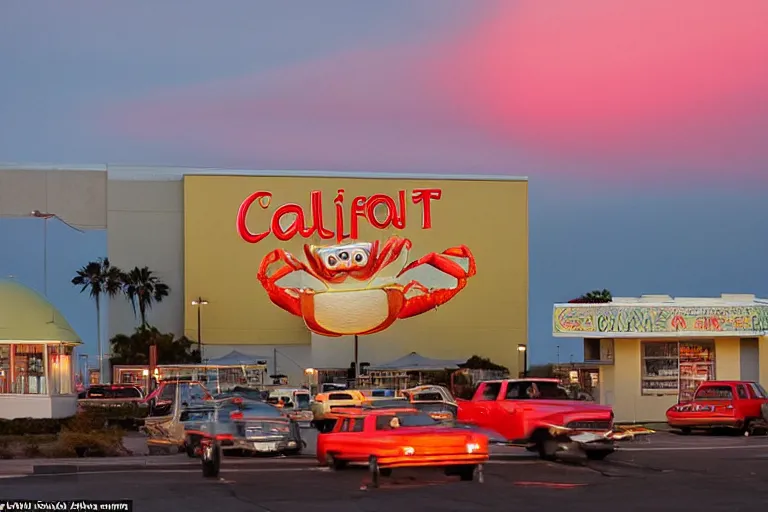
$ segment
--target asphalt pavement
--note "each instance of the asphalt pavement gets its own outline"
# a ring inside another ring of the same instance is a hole
[[[598,463],[580,460],[552,463],[540,461],[523,450],[510,448],[504,453],[497,452],[486,466],[484,483],[458,481],[435,470],[396,470],[378,489],[370,488],[367,470],[354,468],[338,472],[318,467],[311,458],[224,460],[220,479],[204,479],[198,466],[176,469],[161,469],[97,471],[66,475],[11,476],[0,478],[0,499],[82,500],[87,499],[133,499],[136,512],[165,512],[170,509],[193,512],[217,510],[238,511],[393,511],[564,510],[577,512],[604,509],[628,511],[643,510],[687,512],[760,510],[768,503],[768,438],[677,436],[658,433],[645,440],[624,443],[619,451],[605,461]]]

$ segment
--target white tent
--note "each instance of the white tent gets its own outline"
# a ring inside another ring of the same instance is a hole
[[[416,351],[388,363],[369,367],[371,370],[380,371],[439,371],[449,369],[457,369],[460,365],[465,363],[465,360],[445,360],[428,358],[420,355]]]

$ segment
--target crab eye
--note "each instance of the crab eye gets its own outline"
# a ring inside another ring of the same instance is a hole
[[[330,267],[334,267],[337,265],[338,261],[334,256],[329,256],[327,260],[327,265]]]
[[[344,251],[338,254],[339,258],[339,259],[343,261],[347,261],[349,258],[350,257],[348,252]]]
[[[367,255],[362,251],[356,251],[353,255],[353,259],[356,264],[361,265],[365,265],[367,262]]]

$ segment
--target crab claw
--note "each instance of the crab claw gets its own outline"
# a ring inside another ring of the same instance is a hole
[[[302,316],[301,301],[301,295],[298,287],[284,287],[277,285],[278,281],[295,272],[306,271],[305,265],[283,249],[276,249],[266,255],[262,261],[257,274],[257,278],[267,293],[272,302],[283,309],[297,316]],[[283,264],[274,272],[270,273],[271,267],[279,262]]]
[[[401,282],[408,280],[403,290],[406,301],[397,318],[408,318],[418,315],[435,308],[449,301],[465,287],[468,279],[476,274],[476,265],[474,257],[468,247],[461,245],[446,250],[441,253],[430,253],[406,266],[398,276]],[[443,278],[441,283],[430,286],[425,279],[408,279],[407,275],[425,265],[432,267],[431,273]],[[455,280],[452,285],[445,286],[444,281],[445,275]]]

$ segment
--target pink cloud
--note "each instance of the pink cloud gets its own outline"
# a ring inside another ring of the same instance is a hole
[[[109,112],[106,121],[114,134],[157,143],[207,150],[251,160],[281,163],[285,167],[331,167],[343,169],[424,170],[527,173],[531,170],[592,169],[601,174],[633,169],[662,173],[687,168],[701,174],[729,171],[731,175],[757,174],[768,157],[762,138],[768,130],[768,38],[763,22],[768,16],[768,1],[746,0],[727,5],[718,0],[619,2],[612,0],[591,0],[582,2],[531,0],[499,3],[499,10],[482,22],[430,44],[392,46],[376,51],[355,51],[273,73],[168,92],[123,105]]]

